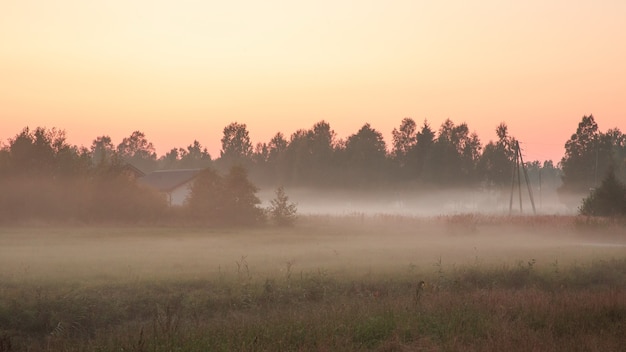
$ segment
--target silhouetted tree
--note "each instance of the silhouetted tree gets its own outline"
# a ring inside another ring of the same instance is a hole
[[[407,162],[406,158],[410,151],[414,148],[417,143],[417,126],[414,120],[408,117],[403,119],[398,129],[394,128],[392,132],[393,146],[392,155],[402,168]]]
[[[70,146],[68,145],[58,150],[56,155],[57,171],[56,173],[62,177],[73,176],[80,176],[88,174],[92,167],[92,160],[90,150],[84,147]]]
[[[196,220],[210,224],[222,224],[227,216],[226,203],[227,196],[225,192],[225,186],[223,178],[214,170],[208,168],[197,175],[190,189],[189,196],[186,201],[186,205],[190,211],[190,215]]]
[[[285,176],[287,183],[305,185],[307,178],[307,172],[309,168],[308,163],[310,152],[310,148],[306,130],[302,129],[296,131],[291,135],[285,154],[286,174]]]
[[[80,148],[71,145],[66,142],[65,132],[54,128],[50,129],[39,127],[31,131],[27,126],[14,138],[9,140],[9,144],[6,148],[6,167],[5,174],[22,175],[30,177],[47,178],[69,177],[89,172],[90,158],[88,151],[84,148]]]
[[[211,157],[208,152],[207,148],[203,147],[197,140],[194,140],[192,144],[188,145],[186,150],[181,148],[180,153],[180,168],[208,168],[211,164]]]
[[[173,148],[158,160],[160,169],[178,169],[180,165],[180,152],[183,148]]]
[[[258,166],[262,166],[268,161],[269,157],[269,148],[267,144],[268,143],[262,143],[260,142],[255,145],[252,157],[254,164]]]
[[[286,170],[287,166],[285,160],[285,156],[288,143],[284,138],[283,134],[279,132],[267,143],[257,143],[252,157],[254,165],[251,171],[251,176],[255,181],[265,185],[273,185],[285,182],[287,173]]]
[[[613,129],[604,134],[600,132],[593,116],[594,115],[584,116],[576,131],[565,144],[565,154],[561,162],[563,173],[563,182],[562,191],[584,192],[596,186],[600,177],[606,173],[612,166],[616,175],[623,175],[624,163],[626,156],[626,137],[617,129]]]
[[[281,132],[277,132],[275,136],[272,138],[268,144],[268,161],[278,161],[282,156],[287,148],[288,142],[284,137],[284,136]]]
[[[610,155],[610,161],[607,161],[608,167],[613,169],[617,178],[623,183],[626,182],[626,134],[624,134],[617,128],[613,128],[601,135],[601,145],[605,146],[611,150]]]
[[[416,179],[418,175],[416,174],[418,160],[415,156],[415,150],[417,142],[417,126],[414,120],[408,117],[403,119],[398,129],[394,128],[392,131],[392,149],[390,157],[393,161],[393,168],[389,172],[394,176],[393,179],[402,180]]]
[[[479,172],[488,186],[492,186],[501,187],[510,184],[513,173],[515,151],[513,147],[516,143],[515,139],[508,135],[508,126],[504,123],[497,125],[496,132],[498,139],[496,142],[490,141],[485,147],[479,161],[478,166]]]
[[[155,149],[152,143],[148,141],[143,132],[139,131],[134,131],[130,136],[123,139],[121,143],[117,147],[117,152],[120,158],[136,167],[146,173],[152,171],[156,168],[156,161],[157,159]]]
[[[477,168],[477,164],[479,160],[481,154],[482,146],[479,138],[476,133],[471,133],[468,138],[463,147],[462,152],[462,170],[467,177],[468,184],[472,184],[476,183],[479,179]]]
[[[211,167],[211,157],[207,149],[202,146],[196,139],[192,144],[188,145],[187,149],[179,148],[173,148],[162,157],[159,160],[160,168],[165,169],[197,169]]]
[[[0,179],[3,177],[7,176],[10,171],[9,169],[10,167],[10,153],[9,149],[5,146],[0,145]]]
[[[64,142],[65,138],[61,131],[49,130],[39,127],[32,132],[27,126],[14,138],[9,141],[10,162],[12,171],[23,174],[27,174],[30,176],[48,176],[52,177],[55,163],[55,151],[54,146]]]
[[[443,185],[470,185],[477,181],[476,165],[482,148],[478,136],[474,133],[470,134],[467,124],[464,123],[457,126],[448,118],[441,126],[436,140],[430,153],[425,172],[427,181]]]
[[[220,152],[220,161],[224,167],[229,168],[235,165],[246,165],[248,164],[253,153],[253,148],[250,139],[246,124],[242,124],[234,122],[225,127],[223,131],[223,136],[221,140],[221,144],[222,148]]]
[[[335,134],[328,123],[324,121],[320,121],[308,130],[299,130],[292,134],[290,141],[285,151],[285,156],[284,160],[286,165],[285,170],[287,172],[286,179],[295,184],[311,186],[318,186],[328,184],[332,171]]]
[[[409,166],[414,177],[421,180],[424,179],[424,165],[430,157],[435,139],[435,133],[431,128],[428,122],[425,120],[420,131],[416,135],[416,144],[409,152]]]
[[[93,164],[97,166],[98,165],[108,162],[113,155],[116,151],[114,146],[110,137],[106,135],[96,138],[92,143],[90,150]]]
[[[251,178],[255,180],[255,182],[260,182],[261,184],[265,184],[269,183],[273,179],[274,173],[269,164],[269,148],[267,143],[258,142],[255,146],[251,159],[252,160],[252,164],[250,168],[251,174]]]
[[[308,150],[308,183],[314,185],[327,185],[330,181],[332,173],[333,159],[333,151],[335,139],[335,133],[327,122],[322,120],[318,122],[307,132]]]
[[[573,191],[583,191],[587,190],[594,185],[597,172],[596,161],[599,160],[599,137],[598,126],[592,114],[588,116],[583,116],[582,120],[578,125],[576,132],[565,144],[565,155],[561,161],[563,172],[564,190]]]
[[[234,165],[224,179],[225,189],[225,215],[224,219],[228,224],[239,225],[252,225],[260,223],[264,220],[263,210],[257,206],[262,202],[256,195],[258,188],[248,180],[247,171],[242,167]]]
[[[278,132],[271,139],[268,144],[267,171],[266,175],[268,179],[274,182],[274,184],[281,184],[287,182],[287,174],[286,153],[288,146],[288,142],[282,133]]]
[[[378,131],[372,128],[369,124],[365,124],[357,133],[352,135],[347,139],[343,153],[343,159],[350,179],[358,183],[368,183],[381,181],[385,178],[388,164],[387,159],[386,146],[382,134]]]
[[[323,120],[316,123],[308,133],[309,138],[311,142],[311,150],[314,157],[315,164],[325,164],[329,162],[332,157],[334,141],[336,136],[334,130],[331,129],[330,124]]]
[[[199,221],[214,225],[253,225],[263,221],[264,217],[263,210],[257,206],[261,203],[256,194],[258,190],[248,179],[245,169],[239,166],[234,166],[224,178],[215,171],[211,169],[203,170],[195,179],[191,187],[190,194],[186,203],[192,217]]]

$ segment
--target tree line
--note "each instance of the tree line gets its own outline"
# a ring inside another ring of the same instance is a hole
[[[280,131],[266,143],[258,143],[253,147],[245,124],[233,123],[224,128],[220,156],[214,162],[217,168],[243,164],[250,171],[254,180],[264,185],[279,184],[293,186],[316,187],[343,187],[367,189],[392,186],[423,188],[440,188],[463,187],[487,189],[498,189],[510,186],[515,166],[515,148],[518,142],[510,133],[506,124],[502,123],[495,127],[497,139],[484,145],[476,133],[472,133],[466,123],[456,124],[448,118],[436,130],[425,120],[420,126],[412,118],[405,118],[392,132],[392,141],[389,149],[381,133],[368,124],[364,124],[357,132],[344,139],[339,140],[327,121],[320,121],[310,128],[296,131],[287,139]],[[609,169],[614,170],[619,179],[626,180],[626,138],[618,128],[609,129],[606,133],[599,132],[594,116],[583,117],[576,131],[565,144],[565,156],[555,165],[552,160],[540,161],[536,160],[525,163],[534,185],[540,181],[551,188],[559,187],[561,192],[583,193],[598,185]]]
[[[464,187],[490,189],[510,186],[513,173],[516,139],[511,136],[505,123],[496,126],[497,139],[483,145],[476,133],[472,133],[466,123],[457,124],[448,118],[436,130],[425,120],[420,126],[412,118],[405,118],[392,132],[392,141],[389,149],[380,132],[366,123],[358,131],[344,139],[339,139],[327,121],[320,121],[310,128],[296,131],[288,138],[279,131],[267,142],[252,144],[246,124],[234,122],[224,127],[219,158],[213,158],[197,140],[183,148],[175,148],[158,158],[154,146],[141,131],[136,131],[116,145],[105,135],[95,138],[89,147],[70,145],[63,130],[38,127],[33,130],[27,127],[0,146],[0,220],[13,219],[25,214],[34,218],[42,217],[97,221],[126,221],[159,219],[167,205],[160,195],[138,185],[133,175],[133,167],[148,172],[158,169],[208,168],[227,179],[235,166],[244,171],[245,176],[238,177],[241,182],[250,176],[251,185],[274,186],[372,189],[389,187],[420,188],[439,188]],[[593,116],[583,116],[576,130],[565,144],[565,154],[556,167],[552,161],[533,161],[526,164],[532,179],[540,177],[544,183],[561,184],[561,192],[585,192],[598,186],[610,169],[619,182],[626,180],[626,138],[617,127],[601,133]]]
[[[226,176],[213,170],[202,156],[187,164],[194,149],[190,147],[178,160],[179,165],[198,167],[204,166],[192,185],[190,195],[184,207],[177,209],[169,207],[165,195],[140,183],[141,171],[131,164],[130,160],[138,161],[138,165],[144,166],[148,165],[145,161],[154,158],[153,147],[139,131],[124,139],[115,150],[108,137],[97,137],[90,149],[76,147],[67,143],[64,131],[53,129],[37,128],[33,131],[26,127],[0,150],[0,223],[22,223],[26,221],[97,223],[188,223],[218,226],[229,225],[254,225],[271,221],[278,225],[291,225],[295,219],[296,206],[289,201],[282,188],[277,188],[277,196],[266,210],[258,206],[261,202],[256,195],[258,188],[249,180],[247,171],[239,166],[232,166]]]

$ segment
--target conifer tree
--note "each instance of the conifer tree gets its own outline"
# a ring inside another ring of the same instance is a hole
[[[276,197],[270,201],[270,205],[268,209],[268,213],[273,223],[279,226],[292,226],[296,220],[297,206],[295,203],[291,203],[282,186],[281,186],[275,191]]]

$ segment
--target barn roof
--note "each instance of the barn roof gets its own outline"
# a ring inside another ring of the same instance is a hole
[[[133,177],[138,178],[144,177],[146,174],[138,168],[133,165],[129,163],[125,163],[122,167],[122,170],[131,174]]]
[[[139,179],[142,184],[149,186],[163,192],[168,192],[173,190],[180,186],[185,184],[194,179],[203,169],[177,169],[175,170],[158,170],[150,173]]]

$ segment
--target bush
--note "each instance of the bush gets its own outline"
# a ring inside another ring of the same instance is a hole
[[[626,216],[626,186],[617,180],[614,170],[612,168],[597,189],[592,190],[589,196],[583,200],[583,202],[579,210],[582,215],[597,216],[608,216],[612,217],[617,216]]]
[[[261,202],[255,193],[259,190],[248,179],[246,171],[242,167],[234,166],[224,178],[212,169],[206,169],[197,176],[193,184],[186,204],[192,217],[199,221],[214,225],[253,225],[263,222],[264,216],[262,209],[257,206]]]

